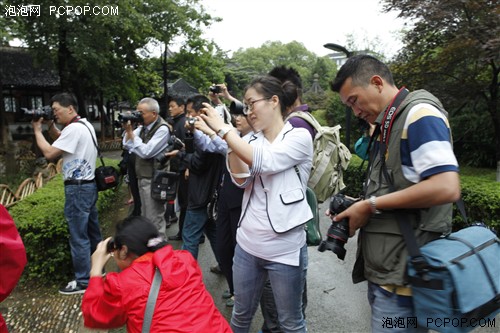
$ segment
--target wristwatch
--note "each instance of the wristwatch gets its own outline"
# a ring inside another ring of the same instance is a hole
[[[224,127],[220,129],[217,133],[217,135],[223,139],[226,134],[231,131],[232,128],[230,127]]]

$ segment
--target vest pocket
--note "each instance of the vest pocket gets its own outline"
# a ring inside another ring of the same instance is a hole
[[[301,188],[298,188],[291,190],[281,193],[280,194],[280,198],[283,204],[286,205],[292,204],[304,200],[305,196],[302,189]]]

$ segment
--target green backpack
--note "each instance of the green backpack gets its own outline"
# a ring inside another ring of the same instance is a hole
[[[347,168],[352,155],[347,147],[341,142],[339,133],[341,126],[339,125],[333,127],[325,126],[321,126],[315,118],[309,112],[299,111],[294,111],[287,117],[285,121],[293,117],[298,117],[303,119],[309,123],[316,131],[316,135],[313,142],[314,152],[311,173],[308,182],[308,186],[313,190],[316,195],[318,202],[322,203],[345,188],[343,177],[343,173]]]

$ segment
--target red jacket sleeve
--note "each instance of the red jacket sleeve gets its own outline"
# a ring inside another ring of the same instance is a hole
[[[121,291],[117,283],[117,273],[108,273],[105,279],[101,277],[91,277],[87,288],[84,294],[81,307],[85,326],[91,328],[116,328],[125,325],[127,319],[127,315],[122,302]]]
[[[25,247],[20,237],[15,224],[12,218],[4,206],[0,204],[0,269],[1,273],[0,286],[0,302],[4,300],[9,295],[16,285],[23,271],[27,261]]]

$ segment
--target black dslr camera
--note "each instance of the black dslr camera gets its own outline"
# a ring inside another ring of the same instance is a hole
[[[34,121],[38,121],[41,117],[45,120],[53,120],[54,118],[53,112],[51,106],[43,106],[43,107],[35,109],[29,110],[25,108],[22,108],[24,115],[31,116]]]
[[[173,135],[170,138],[168,145],[164,151],[155,157],[156,162],[157,162],[162,165],[163,165],[171,158],[167,156],[165,156],[165,154],[174,150],[179,150],[183,148],[184,146],[183,141]]]
[[[137,111],[132,111],[134,112],[126,113],[122,113],[118,115],[118,121],[121,123],[126,123],[129,121],[132,123],[143,123],[143,118],[141,112]]]
[[[327,239],[322,241],[318,248],[318,251],[323,252],[326,250],[330,250],[336,254],[339,259],[344,260],[346,252],[344,246],[349,237],[349,220],[345,218],[338,222],[332,222],[327,232]],[[329,207],[330,213],[339,214],[359,200],[352,200],[347,198],[342,194],[337,194],[331,198],[330,205]]]
[[[214,85],[209,88],[210,92],[214,93],[212,94],[217,94],[222,92],[221,86],[215,85]]]

